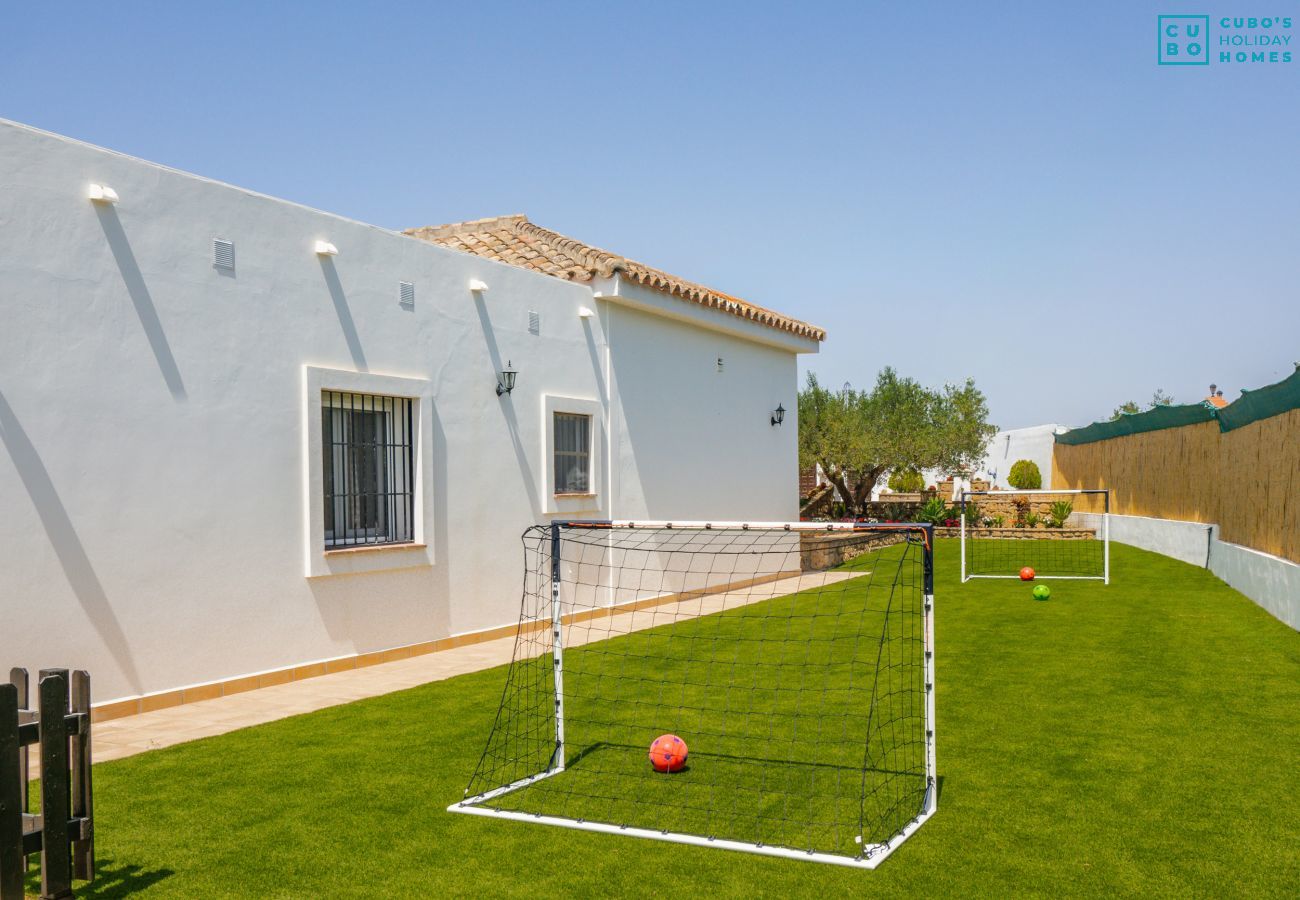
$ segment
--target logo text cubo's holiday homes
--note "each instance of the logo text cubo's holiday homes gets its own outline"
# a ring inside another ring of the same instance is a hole
[[[1291,16],[1224,16],[1213,19],[1207,15],[1160,15],[1158,19],[1158,64],[1174,66],[1208,66],[1213,61],[1222,64],[1272,64],[1291,63],[1293,59],[1293,21]]]

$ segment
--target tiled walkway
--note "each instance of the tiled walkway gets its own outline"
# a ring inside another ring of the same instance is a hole
[[[510,662],[515,640],[511,637],[358,669],[349,670],[261,689],[94,724],[93,729],[93,761],[107,761],[358,700],[377,696]],[[673,606],[671,617],[706,615],[720,610],[788,594],[866,573],[836,573],[822,572],[791,577],[741,591],[703,596]],[[569,645],[665,623],[666,606],[615,615],[566,629]]]

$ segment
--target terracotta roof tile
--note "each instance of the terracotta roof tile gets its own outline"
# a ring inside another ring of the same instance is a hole
[[[507,263],[567,280],[585,282],[597,277],[608,277],[618,270],[634,282],[705,307],[717,309],[762,325],[820,341],[825,339],[825,330],[815,326],[592,246],[533,224],[522,214],[452,224],[408,229],[406,234],[452,249]]]

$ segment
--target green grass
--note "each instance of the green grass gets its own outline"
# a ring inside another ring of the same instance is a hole
[[[495,809],[688,834],[857,857],[867,845],[891,839],[920,812],[927,787],[924,728],[923,591],[920,544],[899,543],[861,555],[843,568],[856,576],[701,617],[672,621],[676,613],[664,607],[663,625],[565,650],[564,663],[566,770],[488,801]],[[515,711],[493,737],[480,772],[469,788],[475,794],[515,783],[547,769],[554,751],[554,673],[548,640],[531,645],[547,652],[516,664],[505,706]],[[653,738],[666,731],[684,736],[692,749],[686,770],[667,778],[652,772],[645,754]],[[607,636],[610,619],[597,619],[596,635]]]
[[[1295,896],[1300,890],[1300,775],[1300,636],[1204,571],[1121,545],[1113,546],[1113,583],[1052,582],[1053,599],[1037,603],[1019,581],[958,582],[956,542],[940,542],[936,595],[940,811],[875,873],[446,813],[444,807],[461,796],[497,710],[505,669],[492,670],[97,766],[95,776],[100,881],[79,888],[79,896],[366,896],[601,896],[663,892],[726,897],[868,894],[930,896]]]

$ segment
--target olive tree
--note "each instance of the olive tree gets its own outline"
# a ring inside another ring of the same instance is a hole
[[[935,391],[898,374],[889,366],[880,372],[873,388],[859,391],[846,384],[839,392],[822,387],[813,373],[808,374],[806,387],[798,394],[800,467],[819,465],[828,479],[836,486],[850,514],[860,515],[878,480],[891,471],[933,469],[954,473],[974,466],[984,456],[985,446],[997,429],[988,423],[987,400],[970,379]]]

